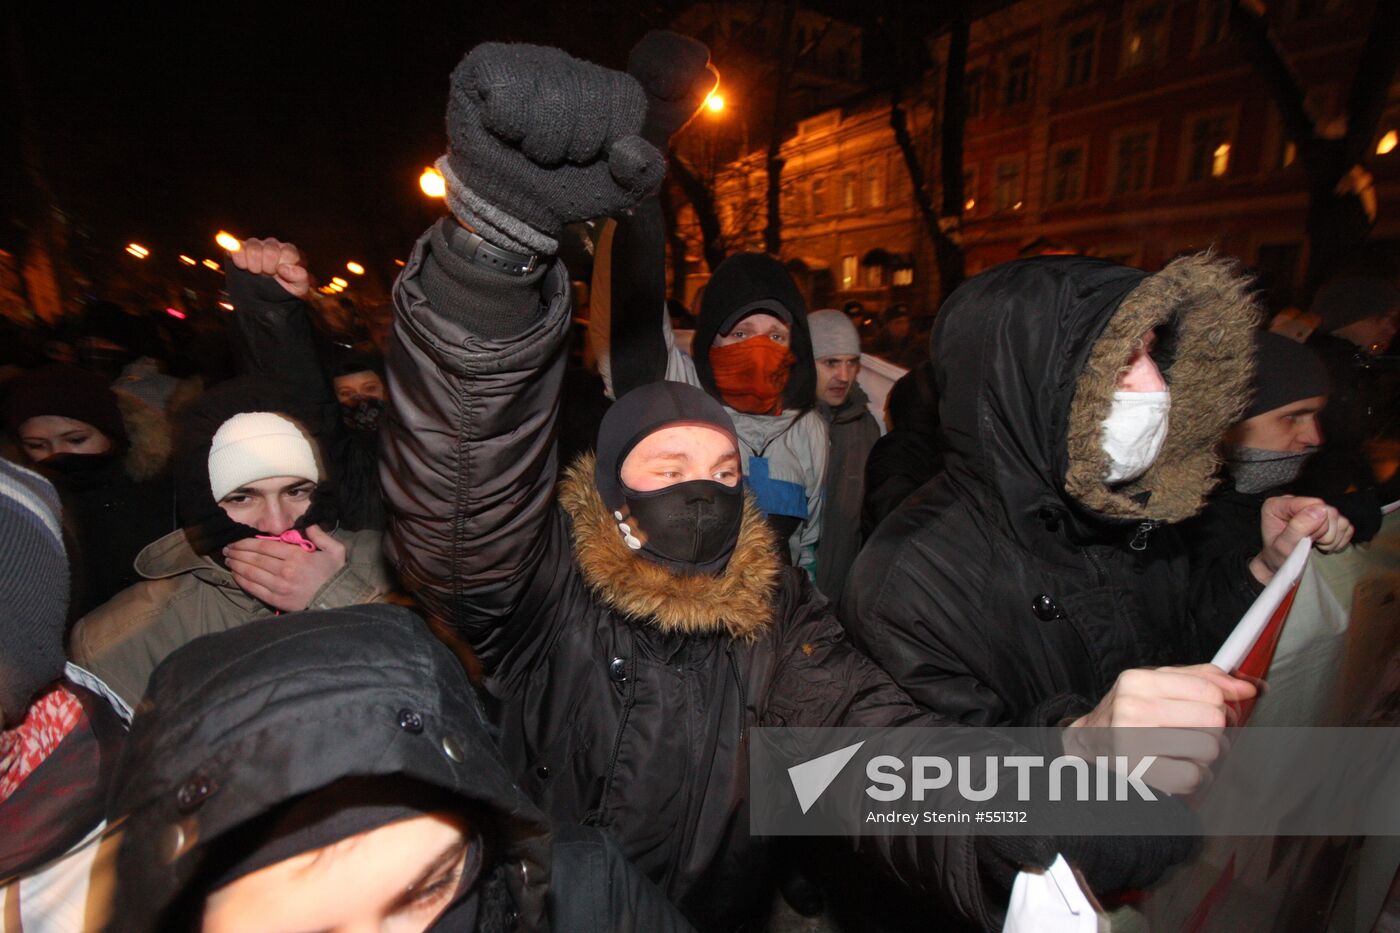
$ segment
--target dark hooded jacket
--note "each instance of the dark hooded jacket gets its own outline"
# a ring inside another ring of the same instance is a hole
[[[1056,256],[1011,263],[977,277],[956,290],[939,315],[932,340],[947,468],[884,520],[858,559],[847,588],[842,618],[859,643],[922,705],[971,724],[1054,725],[1088,712],[1126,668],[1206,662],[1221,629],[1228,631],[1254,597],[1257,587],[1241,561],[1210,604],[1192,604],[1187,552],[1172,524],[1195,514],[1215,481],[1217,440],[1247,402],[1253,363],[1251,331],[1257,317],[1244,280],[1225,262],[1200,255],[1177,260],[1155,275],[1101,261]],[[1164,324],[1155,355],[1172,392],[1169,432],[1157,460],[1142,478],[1111,489],[1101,437],[1119,374],[1141,333]]]
[[[864,496],[867,459],[881,435],[879,424],[868,409],[869,399],[859,384],[853,383],[844,404],[834,408],[824,401],[818,401],[817,409],[828,425],[830,448],[824,493],[823,528],[817,552],[816,585],[833,604],[839,604],[846,577],[860,549],[862,539],[861,518]]]
[[[229,851],[233,832],[343,778],[402,777],[446,792],[490,825],[473,827],[488,839],[486,861],[476,883],[447,907],[432,929],[453,932],[475,930],[659,931],[689,929],[653,885],[640,877],[601,833],[581,827],[551,828],[549,822],[514,783],[495,748],[478,702],[458,661],[413,614],[402,608],[369,606],[288,616],[197,640],[173,655],[154,673],[149,702],[138,711],[116,779],[111,816],[125,820],[117,862],[116,901],[109,931],[190,930],[211,884],[241,852]]]
[[[388,361],[393,386],[382,480],[391,515],[389,552],[406,587],[470,646],[482,664],[485,688],[498,706],[504,756],[529,795],[555,818],[601,825],[701,930],[738,929],[769,906],[768,846],[749,834],[748,733],[753,726],[934,724],[874,664],[851,647],[829,607],[799,570],[781,565],[769,528],[750,501],[728,564],[716,575],[680,575],[632,554],[595,486],[593,464],[585,458],[559,481],[554,442],[570,307],[567,273],[559,262],[515,281],[456,257],[437,227],[417,244],[395,289],[396,317]],[[988,928],[998,923],[996,899],[985,894],[968,838],[867,836],[859,840],[901,880]],[[481,321],[510,336],[484,337]],[[454,267],[446,277],[424,271],[443,264]]]

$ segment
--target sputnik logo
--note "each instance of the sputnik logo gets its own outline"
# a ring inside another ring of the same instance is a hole
[[[862,741],[788,768],[788,772],[799,802],[803,814],[807,813],[810,808],[837,777],[865,742]]]

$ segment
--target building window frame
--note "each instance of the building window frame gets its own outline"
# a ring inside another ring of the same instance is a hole
[[[879,161],[872,161],[866,167],[862,175],[861,184],[863,189],[866,206],[872,208],[884,208],[886,201],[885,192],[884,165]]]
[[[964,218],[977,216],[979,207],[986,207],[980,196],[979,187],[979,164],[975,163],[965,163],[963,167],[964,187],[963,196],[964,200],[963,209]]]
[[[980,63],[974,67],[970,67],[966,70],[964,82],[964,98],[966,119],[970,120],[982,118],[987,115],[986,108],[986,95],[989,73],[985,63]]]
[[[827,188],[827,179],[823,174],[812,178],[810,192],[811,215],[815,220],[828,215]]]
[[[841,213],[849,213],[859,210],[861,206],[860,189],[860,173],[852,171],[846,171],[841,174],[840,181]]]
[[[1180,145],[1180,164],[1178,174],[1178,182],[1184,186],[1208,185],[1227,181],[1240,177],[1239,165],[1237,160],[1239,136],[1238,107],[1219,107],[1186,113],[1183,118]],[[1220,145],[1229,146],[1224,157],[1224,170],[1216,171],[1219,158],[1219,145],[1207,158],[1210,162],[1202,176],[1193,178],[1193,151],[1195,147],[1196,127],[1203,122],[1221,120],[1225,130],[1225,142]]]
[[[1023,210],[1026,194],[1025,188],[1026,178],[1026,154],[1020,154],[1000,157],[994,162],[993,173],[992,210],[998,214],[1011,214]],[[1003,178],[1003,167],[1015,166],[1016,172],[1015,179],[1016,191],[1003,196],[1002,184]]]
[[[1140,123],[1119,128],[1110,135],[1109,170],[1106,182],[1106,192],[1109,197],[1131,197],[1145,194],[1152,189],[1156,164],[1158,140],[1158,127],[1156,123]],[[1118,181],[1122,165],[1121,142],[1128,137],[1146,135],[1147,139],[1146,152],[1146,161],[1142,171],[1143,185],[1139,188],[1119,189]]]
[[[1229,20],[1229,9],[1233,0],[1198,0],[1192,48],[1196,52],[1217,49],[1229,42],[1231,35]],[[1222,17],[1212,24],[1212,14]]]
[[[1160,65],[1169,58],[1171,14],[1171,3],[1167,0],[1140,0],[1124,8],[1122,23],[1122,46],[1120,56],[1120,72],[1135,71]],[[1153,47],[1155,51],[1151,56],[1134,60],[1135,54],[1132,43],[1135,32],[1134,23],[1141,14],[1154,9],[1160,12],[1160,18],[1153,27],[1156,37]]]
[[[859,288],[859,270],[858,257],[853,254],[842,255],[840,262],[840,290],[845,293]]]
[[[1051,146],[1048,153],[1046,179],[1046,207],[1060,207],[1078,204],[1086,200],[1087,192],[1089,146],[1087,138],[1078,138],[1059,142]],[[1057,174],[1058,170],[1057,158],[1062,152],[1079,151],[1078,177],[1074,192],[1065,196],[1057,197],[1056,187],[1058,180]]]
[[[1033,49],[1015,49],[1006,59],[1001,84],[1001,106],[1006,109],[1023,106],[1031,102],[1034,89],[1034,74],[1035,62]],[[1019,67],[1022,62],[1025,67]],[[1013,64],[1017,66],[1013,71]]]
[[[1080,23],[1067,28],[1064,32],[1060,46],[1061,60],[1059,86],[1063,91],[1088,86],[1094,83],[1099,61],[1099,29],[1096,24]],[[1091,37],[1086,48],[1075,49],[1070,46],[1076,38],[1087,34]],[[1080,59],[1076,62],[1076,53],[1080,53]]]

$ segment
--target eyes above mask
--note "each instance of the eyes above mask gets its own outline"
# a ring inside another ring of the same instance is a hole
[[[1115,391],[1108,417],[1104,420],[1102,447],[1110,465],[1105,481],[1112,486],[1139,478],[1147,471],[1160,453],[1168,432],[1171,401],[1169,391],[1151,392],[1133,392]]]

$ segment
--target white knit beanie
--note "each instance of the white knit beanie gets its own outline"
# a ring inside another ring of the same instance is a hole
[[[288,476],[319,482],[320,476],[315,451],[304,433],[293,421],[279,414],[267,412],[239,413],[223,423],[213,437],[208,462],[211,490],[216,503],[241,486],[271,477]]]
[[[817,310],[808,315],[807,320],[812,343],[813,359],[817,360],[838,356],[859,356],[861,352],[859,335],[854,325],[844,312],[833,309]]]

